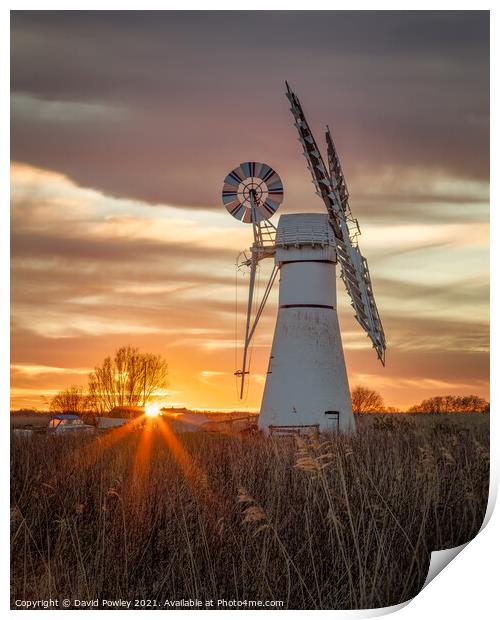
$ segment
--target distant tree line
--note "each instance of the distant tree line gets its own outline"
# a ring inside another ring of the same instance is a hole
[[[420,404],[412,406],[407,410],[410,412],[440,413],[484,413],[489,412],[490,405],[486,400],[476,395],[460,396],[447,395],[445,396],[437,396],[424,400]]]
[[[145,406],[155,393],[165,390],[168,386],[168,363],[159,355],[140,352],[137,348],[128,346],[119,348],[113,357],[107,356],[101,366],[97,366],[89,376],[87,388],[75,385],[61,391],[52,399],[50,406],[52,412],[84,414],[89,412],[100,414],[108,412],[116,407],[130,407]]]
[[[408,412],[415,413],[488,413],[491,405],[484,399],[476,395],[460,396],[447,395],[445,396],[437,396],[424,400],[420,404],[409,407]],[[355,414],[374,413],[391,413],[399,411],[395,408],[386,406],[382,397],[378,392],[362,385],[358,385],[353,388],[351,392],[352,407]]]
[[[92,413],[99,414],[106,413],[117,407],[132,407],[145,406],[154,394],[164,390],[168,387],[168,363],[159,355],[142,353],[136,348],[128,346],[118,349],[113,357],[107,356],[101,366],[97,366],[90,375],[87,388],[77,385],[73,385],[61,391],[52,399],[50,407],[53,412],[62,413],[75,413],[81,415]],[[429,398],[409,408],[408,413],[488,413],[490,406],[486,400],[476,395],[462,396],[445,395]],[[386,406],[380,393],[366,386],[358,385],[351,390],[352,409],[355,414],[376,413],[393,413],[398,411],[395,407]]]

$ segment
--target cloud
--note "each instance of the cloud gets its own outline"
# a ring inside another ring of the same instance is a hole
[[[226,375],[226,373],[221,371],[213,370],[204,370],[200,372],[200,380],[202,384],[209,385],[215,381],[216,382]]]
[[[31,377],[34,376],[48,374],[62,374],[66,375],[70,373],[73,374],[88,374],[93,369],[83,368],[65,368],[43,365],[21,364],[11,364],[11,371],[26,375]]]
[[[390,387],[402,389],[415,388],[422,390],[430,390],[434,392],[447,390],[451,392],[464,389],[468,390],[477,387],[476,382],[466,383],[437,380],[427,377],[419,377],[411,378],[394,376],[390,377],[383,377],[373,374],[368,374],[358,373],[353,376],[354,382],[372,386],[377,389],[382,389]]]
[[[287,205],[293,211],[314,203],[283,90],[284,79],[288,79],[301,97],[319,142],[325,124],[331,124],[354,198],[361,195],[360,212],[367,216],[370,209],[398,217],[397,206],[403,204],[406,213],[422,214],[422,203],[434,200],[433,188],[423,180],[417,205],[408,192],[401,191],[398,179],[418,168],[431,180],[434,172],[459,182],[486,182],[489,174],[489,21],[488,12],[435,13],[431,12],[300,12],[251,12],[184,12],[119,14],[76,14],[16,12],[12,13],[11,74],[13,96],[12,153],[15,159],[44,168],[64,172],[81,185],[94,188],[111,195],[149,202],[197,207],[219,205],[221,180],[236,163],[251,159],[268,161],[283,176]],[[367,169],[376,188],[385,183],[376,205],[369,185],[364,182]],[[436,212],[454,212],[440,207]]]
[[[186,320],[195,320],[198,306],[203,303],[205,330],[219,325],[215,339],[209,330],[200,345],[208,349],[229,349],[235,345],[232,327],[234,312],[234,261],[237,250],[250,242],[248,228],[234,221],[223,210],[216,217],[205,211],[158,205],[148,220],[142,203],[110,198],[93,190],[78,187],[64,176],[16,164],[12,169],[12,213],[13,301],[16,309],[14,321],[18,328],[30,327],[40,333],[67,337],[77,332],[93,334],[134,332],[138,334],[179,332],[178,342],[192,341],[193,333],[182,327]],[[433,319],[457,318],[479,301],[487,312],[487,277],[456,280],[456,270],[452,262],[448,273],[441,268],[441,278],[449,284],[429,282],[429,274],[433,273],[431,247],[443,250],[450,256],[462,257],[466,247],[483,247],[487,239],[487,227],[482,223],[423,226],[398,224],[368,227],[363,249],[370,258],[377,296],[386,324],[395,303],[407,318],[416,318],[422,332],[428,333],[433,323],[421,325],[422,312],[433,313]],[[409,340],[412,347],[433,346],[428,337],[424,343],[411,334],[404,336],[410,322],[395,328],[388,322],[394,345]],[[422,274],[422,281],[407,278],[411,273],[403,263],[410,252],[426,253],[420,260],[418,274]],[[256,338],[256,347],[269,336],[275,294]],[[346,347],[363,348],[369,345],[357,327],[345,335]],[[402,260],[406,278],[389,277]],[[342,309],[347,307],[348,297],[340,291],[339,302]],[[240,297],[245,295],[245,279],[240,281]],[[386,252],[387,239],[393,240],[390,253]],[[438,330],[441,340],[446,332],[440,323]],[[239,312],[243,315],[246,309],[240,299]],[[169,315],[169,327],[164,324],[166,311]],[[460,333],[467,334],[461,323]]]
[[[24,121],[56,124],[65,123],[73,124],[78,123],[104,123],[116,121],[124,116],[124,110],[118,107],[106,105],[101,103],[61,101],[46,100],[20,93],[14,93],[11,97],[11,117],[20,122]]]
[[[485,179],[475,179],[465,176],[451,176],[447,170],[426,166],[410,168],[396,164],[389,166],[374,162],[368,169],[356,166],[352,180],[350,174],[348,180],[350,186],[353,180],[353,187],[351,205],[356,214],[372,224],[379,224],[380,219],[392,224],[400,222],[406,225],[413,223],[417,226],[431,226],[442,222],[449,225],[456,225],[461,222],[469,223],[488,222],[489,216],[489,181]]]

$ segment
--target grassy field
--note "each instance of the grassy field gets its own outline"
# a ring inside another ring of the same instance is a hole
[[[155,600],[158,607],[173,599],[282,600],[284,609],[342,609],[379,607],[399,603],[416,595],[425,580],[431,550],[456,546],[473,538],[481,526],[487,503],[489,476],[489,417],[485,415],[406,415],[366,416],[357,421],[359,432],[350,438],[323,437],[315,441],[276,440],[197,433],[175,436],[163,425],[125,433],[121,429],[103,437],[12,437],[12,463],[12,599],[129,599]]]

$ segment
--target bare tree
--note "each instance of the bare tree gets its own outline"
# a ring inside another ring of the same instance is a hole
[[[73,385],[59,392],[52,399],[50,403],[50,408],[53,413],[67,413],[81,415],[85,413],[89,410],[89,399],[83,387],[75,385]]]
[[[127,346],[119,349],[115,354],[114,358],[107,357],[101,366],[96,367],[89,377],[89,393],[94,408],[100,412],[106,412],[118,406],[145,406],[153,395],[166,389],[168,385],[168,363],[159,355],[141,353],[137,348]]]
[[[381,395],[377,392],[365,386],[355,386],[351,392],[351,396],[353,412],[357,414],[381,412],[385,411],[384,401]]]

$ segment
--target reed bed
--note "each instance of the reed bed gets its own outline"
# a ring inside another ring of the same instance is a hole
[[[489,420],[487,415],[402,415],[366,416],[358,421],[358,432],[350,437],[322,436],[317,439],[270,439],[203,433],[177,435],[158,428],[137,428],[118,437],[12,437],[11,462],[11,533],[12,599],[117,599],[151,601],[162,607],[167,600],[240,600],[283,601],[284,609],[348,609],[381,607],[406,601],[417,594],[427,575],[430,551],[456,546],[472,539],[481,526],[487,503],[489,479]]]

